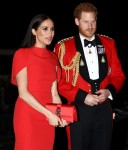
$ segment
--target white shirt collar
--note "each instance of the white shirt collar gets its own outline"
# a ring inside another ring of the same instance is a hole
[[[80,38],[82,43],[83,48],[84,46],[84,41],[85,37],[79,33]],[[90,41],[94,40],[95,39],[95,35],[93,35]]]

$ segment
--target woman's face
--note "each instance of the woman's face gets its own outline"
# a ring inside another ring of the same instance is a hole
[[[34,34],[36,39],[35,46],[40,47],[44,47],[45,49],[46,45],[50,45],[53,39],[55,33],[54,24],[52,20],[50,19],[46,19],[48,20],[43,21],[40,25],[37,30],[33,29],[32,28],[32,33]]]

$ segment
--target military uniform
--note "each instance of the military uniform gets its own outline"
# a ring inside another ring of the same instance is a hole
[[[101,104],[95,106],[91,106],[85,105],[84,101],[88,93],[94,93],[100,89],[107,89],[111,92],[113,99],[118,91],[122,88],[125,78],[125,76],[122,70],[120,62],[118,57],[114,40],[110,38],[103,35],[96,34],[95,37],[96,44],[98,57],[99,71],[99,79],[95,80],[90,79],[88,70],[87,65],[84,54],[81,41],[79,35],[67,38],[60,41],[55,45],[54,51],[58,56],[62,70],[62,77],[59,83],[58,88],[60,94],[67,99],[68,103],[73,103],[78,107],[79,122],[71,124],[68,128],[70,127],[71,135],[71,140],[73,139],[73,145],[76,145],[71,149],[76,150],[82,150],[81,144],[82,141],[86,146],[92,145],[98,150],[109,150],[103,146],[109,147],[110,143],[112,127],[112,113],[111,106],[108,99]],[[95,141],[92,140],[90,144],[89,141],[91,133],[89,132],[94,132],[94,137],[97,136],[97,141],[100,141],[99,146],[95,145]],[[104,124],[105,132],[96,124],[98,123]],[[80,137],[84,136],[84,132],[86,136],[84,142]],[[106,138],[102,138],[105,134]],[[99,133],[103,133],[100,136]],[[75,137],[78,136],[78,138]],[[69,136],[69,131],[68,134]]]

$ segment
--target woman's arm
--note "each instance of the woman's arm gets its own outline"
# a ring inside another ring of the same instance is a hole
[[[54,126],[57,126],[59,122],[60,123],[61,123],[60,118],[56,115],[54,114],[39,103],[37,99],[28,91],[27,86],[28,82],[27,81],[27,67],[23,68],[16,76],[16,78],[18,87],[19,97],[27,103],[33,108],[35,109],[46,116],[47,117],[50,124]]]
[[[51,91],[53,100],[53,103],[62,103],[62,102],[58,93],[57,86],[57,80],[55,80],[52,85]]]

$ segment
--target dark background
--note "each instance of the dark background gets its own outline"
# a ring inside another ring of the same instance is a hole
[[[59,1],[53,0],[48,1],[48,0],[37,0],[33,2],[31,1],[15,1],[17,2],[10,1],[3,1],[0,6],[0,43],[0,65],[1,63],[0,75],[11,74],[12,55],[7,55],[11,50],[15,51],[19,47],[22,40],[23,39],[29,24],[32,18],[39,13],[43,13],[47,14],[52,17],[55,23],[56,32],[55,37],[51,45],[51,50],[53,49],[54,45],[58,40],[74,35],[77,29],[74,23],[73,12],[75,6],[81,2],[84,2],[84,0],[63,0]],[[99,12],[98,16],[97,33],[105,35],[110,37],[114,39],[116,43],[118,55],[121,62],[124,73],[128,78],[128,71],[127,67],[128,61],[128,18],[127,12],[128,8],[125,0],[118,1],[110,0],[91,0],[88,2],[92,2],[97,7]],[[121,99],[119,103],[124,104],[124,100],[126,103],[128,98],[127,93],[128,89],[127,84],[127,79],[123,89],[123,96],[126,98]],[[5,54],[1,54],[2,51]]]
[[[75,23],[74,25],[73,11],[76,5],[81,2],[84,2],[84,0],[61,0],[60,2],[55,0],[45,0],[39,1],[37,0],[33,2],[31,1],[15,1],[17,2],[11,1],[3,1],[0,5],[0,50],[4,51],[15,50],[19,47],[22,40],[23,39],[26,32],[28,26],[32,18],[36,15],[40,13],[45,13],[52,17],[55,23],[56,33],[56,34],[51,46],[51,49],[53,49],[54,45],[58,40],[74,35],[76,28]],[[127,63],[128,49],[127,51],[128,45],[128,41],[127,43],[128,35],[128,29],[127,12],[128,8],[125,0],[118,1],[110,0],[92,0],[88,1],[91,2],[97,6],[99,12],[98,19],[98,24],[97,33],[109,36],[115,40],[117,46],[117,50],[126,76],[128,75],[127,67],[128,61]],[[10,60],[9,56],[6,60],[6,64],[5,63],[5,58],[3,62],[2,61],[2,57],[0,60],[1,64],[6,66],[6,72],[4,67],[4,73],[1,71],[3,71],[1,68],[0,74],[9,74],[7,73],[11,71],[7,69],[11,68],[11,64],[7,62],[7,61],[11,61]],[[10,64],[8,68],[7,64]]]
[[[55,23],[56,33],[54,39],[50,48],[53,49],[55,43],[59,40],[74,35],[76,31],[76,27],[74,23],[73,12],[75,6],[81,2],[86,2],[83,0],[45,0],[39,1],[41,0],[31,1],[15,1],[3,1],[0,5],[0,76],[10,76],[11,72],[11,68],[13,55],[14,51],[19,48],[20,43],[24,37],[28,26],[32,18],[36,15],[40,13],[44,13],[52,17]],[[123,108],[128,106],[128,79],[127,81],[128,73],[128,38],[128,8],[126,0],[91,0],[88,2],[92,2],[97,7],[99,12],[98,16],[97,33],[105,35],[110,37],[114,39],[116,43],[118,55],[122,65],[122,68],[126,76],[126,80],[122,89],[117,95],[116,99],[112,103],[112,108]],[[6,89],[6,104],[12,107],[9,109],[4,108],[2,103],[2,107],[0,107],[0,127],[0,135],[5,135],[0,137],[1,142],[3,139],[3,143],[0,142],[0,150],[12,150],[11,143],[13,146],[13,131],[12,124],[13,106],[15,97],[10,97],[12,96],[9,91],[11,89],[12,94],[17,90],[9,84],[5,85],[0,79],[0,90],[4,84],[4,91]],[[114,126],[112,150],[116,149],[117,150],[125,150],[125,146],[127,142],[126,138],[128,130],[128,119],[124,119],[114,123]],[[68,142],[61,137],[66,137],[64,129],[57,129],[57,135],[55,145],[55,149],[66,150],[65,143]],[[9,145],[10,149],[7,147],[4,149],[4,145]],[[9,144],[9,139],[10,141],[11,144]],[[5,118],[3,119],[4,114]],[[13,99],[12,101],[9,99]]]
[[[73,11],[76,5],[80,3],[80,2],[84,2],[84,0],[61,0],[60,2],[55,0],[37,0],[33,2],[19,0],[14,3],[13,1],[3,1],[0,5],[0,33],[1,37],[0,48],[13,48],[13,49],[18,47],[26,32],[29,23],[32,18],[36,15],[40,13],[45,13],[52,17],[55,21],[56,33],[55,39],[57,40],[64,37],[69,36],[71,36],[74,32],[75,28],[73,16]],[[128,26],[127,19],[127,6],[125,0],[118,1],[116,0],[89,0],[94,4],[95,4],[98,9],[99,13],[98,18],[98,27],[97,32],[100,34],[104,34],[113,38],[117,40],[118,46],[120,42],[120,45],[125,46],[126,41],[127,37]]]

